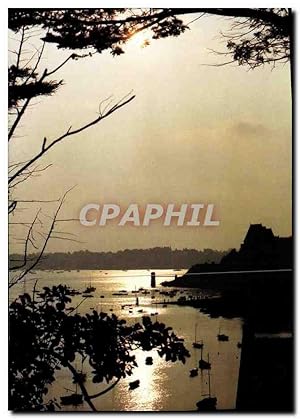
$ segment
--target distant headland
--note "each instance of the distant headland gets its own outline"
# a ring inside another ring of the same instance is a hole
[[[266,227],[261,224],[251,224],[239,250],[233,249],[222,258],[219,263],[199,263],[192,266],[185,275],[179,277],[172,281],[166,281],[162,285],[171,286],[217,288],[221,289],[229,285],[233,286],[236,281],[264,277],[277,275],[284,277],[292,270],[293,260],[293,242],[292,237],[279,237],[274,235],[272,229]]]

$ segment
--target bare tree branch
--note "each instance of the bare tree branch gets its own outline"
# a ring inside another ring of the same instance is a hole
[[[28,168],[45,154],[56,144],[60,142],[66,138],[77,134],[89,128],[94,125],[98,124],[101,121],[109,116],[116,111],[132,101],[136,97],[134,95],[125,100],[119,101],[113,106],[104,114],[99,116],[92,121],[84,125],[77,129],[71,130],[71,126],[64,134],[54,140],[47,146],[44,145],[41,149],[41,151],[28,161],[24,166],[17,170],[15,174],[10,177],[8,182],[9,184],[15,179],[19,176]]]
[[[40,251],[38,256],[34,262],[28,266],[24,270],[20,275],[12,279],[9,283],[9,288],[10,288],[23,279],[29,272],[35,268],[41,259],[43,255],[56,223],[56,219],[59,213],[67,195],[73,188],[73,187],[68,190],[65,193],[61,199],[59,204],[56,210],[51,224],[47,234],[43,245]],[[29,237],[30,233],[28,233]]]
[[[9,268],[9,271],[12,271],[21,269],[27,265],[28,259],[27,261],[28,251],[28,243],[31,242],[32,244],[30,237],[32,234],[33,228],[38,217],[40,210],[41,209],[39,209],[32,222],[29,229],[25,242],[24,254],[23,259],[23,263],[20,265],[19,265],[12,267]]]

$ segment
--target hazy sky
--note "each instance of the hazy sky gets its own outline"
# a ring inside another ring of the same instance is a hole
[[[78,185],[68,196],[60,217],[78,218],[81,207],[88,203],[117,203],[123,206],[133,203],[143,205],[147,203],[214,203],[220,223],[220,227],[164,227],[159,223],[149,227],[125,227],[111,226],[91,228],[80,226],[78,222],[64,223],[61,229],[75,234],[82,243],[51,239],[47,251],[69,251],[81,249],[100,251],[161,246],[226,249],[230,247],[238,247],[250,223],[261,223],[272,228],[275,234],[285,236],[291,234],[291,97],[289,65],[279,66],[272,71],[269,66],[252,71],[243,66],[211,67],[202,64],[221,62],[222,58],[211,53],[208,49],[224,50],[225,44],[218,33],[228,24],[222,18],[205,17],[192,24],[191,29],[178,38],[153,41],[147,48],[140,48],[141,38],[129,42],[124,55],[114,58],[107,52],[82,60],[69,62],[55,77],[64,79],[65,84],[53,97],[40,99],[26,114],[9,150],[11,162],[25,160],[40,149],[43,137],[54,139],[71,125],[75,128],[96,117],[100,101],[113,94],[116,100],[132,90],[136,96],[135,100],[96,126],[61,143],[43,158],[42,165],[53,164],[45,173],[21,185],[15,194],[18,199],[52,199],[60,197],[70,186]],[[43,67],[53,68],[71,52],[57,50],[53,45],[47,45]],[[20,204],[20,210],[14,217],[14,221],[32,220],[37,204]],[[43,204],[43,213],[51,215],[55,207]],[[12,244],[20,235],[15,229],[10,231]]]

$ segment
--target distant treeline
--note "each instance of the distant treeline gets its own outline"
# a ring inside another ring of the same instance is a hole
[[[172,250],[172,247],[156,247],[147,249],[130,249],[114,252],[90,252],[89,250],[64,253],[46,253],[35,269],[55,269],[62,270],[66,269],[70,270],[75,269],[136,269],[165,268],[188,268],[194,264],[205,263],[219,263],[224,255],[230,251],[220,251],[209,249],[205,249],[201,251],[193,249]],[[22,255],[15,254],[10,256],[10,260],[22,260]],[[37,255],[31,254],[29,259],[34,259]]]

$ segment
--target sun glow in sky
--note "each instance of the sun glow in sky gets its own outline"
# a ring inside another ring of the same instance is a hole
[[[150,40],[151,35],[149,31],[143,31],[132,35],[127,44],[127,46],[131,48],[136,47],[144,48],[150,45],[151,39]]]
[[[147,48],[141,48],[149,33],[137,33],[124,47],[125,53],[115,58],[107,52],[76,61],[72,59],[55,77],[64,80],[64,84],[54,96],[39,99],[26,113],[16,137],[10,142],[9,157],[11,162],[23,161],[40,149],[44,137],[52,139],[66,131],[70,125],[78,127],[95,118],[102,100],[113,95],[116,100],[133,91],[136,96],[132,102],[92,128],[57,145],[39,162],[43,166],[53,164],[46,172],[18,186],[15,197],[23,200],[38,199],[57,199],[70,187],[77,185],[68,196],[60,218],[78,218],[80,209],[88,203],[115,203],[124,207],[134,202],[143,206],[149,203],[214,203],[220,222],[220,228],[164,227],[158,224],[143,228],[110,226],[87,228],[76,222],[64,224],[61,229],[72,233],[81,243],[51,239],[47,251],[68,251],[84,249],[103,251],[161,246],[222,249],[239,246],[250,223],[261,223],[272,228],[275,234],[284,236],[291,235],[292,188],[291,179],[291,90],[289,65],[277,66],[272,72],[269,66],[252,71],[239,66],[209,67],[202,64],[218,62],[221,58],[210,53],[209,49],[224,50],[225,45],[219,33],[227,28],[227,21],[219,17],[208,16],[193,23],[190,30],[176,38],[152,40]],[[47,45],[41,68],[54,68],[69,55],[69,51],[59,50],[53,45]],[[32,220],[38,206],[23,202],[13,221]],[[20,236],[11,229],[11,244],[13,249],[20,249],[20,243],[14,239]],[[55,206],[39,204],[45,216],[53,213]]]

